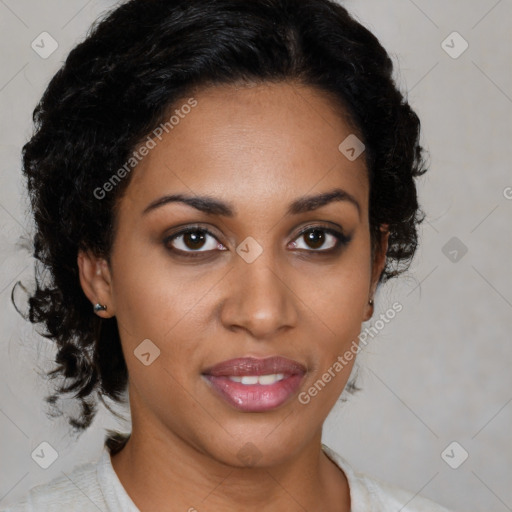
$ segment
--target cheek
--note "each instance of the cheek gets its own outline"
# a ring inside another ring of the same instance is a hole
[[[328,267],[315,269],[314,273],[297,277],[297,286],[294,290],[301,299],[308,305],[313,318],[317,318],[318,327],[330,338],[334,338],[341,341],[358,334],[363,320],[369,296],[371,273],[368,251],[355,249],[340,258],[339,262]]]
[[[339,398],[348,381],[358,353],[358,336],[361,330],[364,305],[368,299],[366,291],[367,281],[363,279],[359,280],[348,279],[344,272],[339,272],[347,279],[332,279],[319,282],[324,291],[311,295],[311,303],[314,313],[308,313],[309,328],[303,325],[304,331],[311,333],[308,340],[311,367],[302,392],[298,398],[304,414],[312,421],[317,417],[325,418]]]
[[[308,341],[312,346],[311,352],[313,365],[310,377],[310,385],[328,372],[324,379],[329,381],[323,394],[328,403],[333,403],[346,384],[355,361],[359,336],[369,297],[371,270],[369,263],[370,259],[369,246],[355,248],[342,257],[339,263],[327,271],[317,271],[315,275],[307,279],[301,278],[302,288],[297,290],[297,296],[307,297],[307,317],[303,321],[303,332],[310,334]],[[348,352],[348,358],[343,357]]]
[[[223,273],[201,270],[199,266],[186,269],[167,258],[164,252],[155,250],[138,251],[136,246],[130,251],[130,244],[126,243],[122,252],[112,254],[112,263],[114,267],[114,297],[116,312],[123,348],[130,373],[134,378],[144,368],[134,356],[134,352],[144,340],[149,339],[160,352],[151,373],[153,376],[157,367],[162,371],[166,369],[182,382],[191,371],[192,367],[200,366],[199,358],[201,354],[200,345],[207,338],[207,321],[204,316],[212,309],[210,292]],[[161,374],[157,381],[162,377],[167,381],[169,377]]]
[[[114,281],[114,299],[117,319],[131,337],[164,339],[166,334],[192,309],[202,288],[200,281],[190,279],[190,273],[185,272],[168,257],[161,248],[144,246],[141,242],[120,234],[117,247],[122,248],[113,253],[112,258]]]

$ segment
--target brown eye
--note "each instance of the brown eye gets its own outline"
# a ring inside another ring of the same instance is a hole
[[[187,228],[165,239],[164,244],[170,251],[178,253],[185,253],[185,255],[193,255],[193,253],[203,253],[218,250],[225,250],[224,246],[218,242],[214,235],[205,229],[195,228]]]
[[[303,249],[310,252],[327,253],[339,249],[341,246],[346,245],[350,242],[351,238],[347,236],[343,233],[330,228],[319,226],[314,227],[309,227],[302,231],[292,244],[294,249]],[[301,246],[297,241],[302,239],[305,245]]]
[[[193,232],[188,232],[182,235],[184,245],[188,248],[194,250],[200,249],[204,244],[206,238],[204,232],[195,231]]]
[[[309,231],[303,235],[304,239],[305,239],[307,244],[312,248],[317,249],[321,248],[325,242],[326,236],[321,230],[315,229],[310,231]]]

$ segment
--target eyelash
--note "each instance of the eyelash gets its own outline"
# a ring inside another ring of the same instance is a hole
[[[342,232],[326,226],[320,225],[310,225],[301,230],[294,239],[294,241],[309,232],[314,231],[321,231],[336,237],[336,242],[335,246],[326,250],[317,249],[319,250],[312,249],[306,250],[301,248],[297,250],[322,255],[330,255],[336,253],[350,242],[352,237],[346,235]],[[191,258],[196,258],[216,250],[200,251],[184,251],[169,247],[170,243],[181,236],[191,233],[199,233],[206,234],[214,238],[220,244],[215,235],[206,228],[198,226],[190,226],[165,238],[163,242],[167,250],[181,257]]]

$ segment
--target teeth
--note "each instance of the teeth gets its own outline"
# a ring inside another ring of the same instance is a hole
[[[241,376],[243,377],[235,376],[230,376],[229,379],[235,382],[241,383],[245,385],[253,385],[257,384],[264,385],[270,385],[285,378],[285,375],[281,373],[275,374],[256,376]]]
[[[245,385],[253,385],[258,383],[259,379],[259,377],[257,376],[242,376],[240,382]]]

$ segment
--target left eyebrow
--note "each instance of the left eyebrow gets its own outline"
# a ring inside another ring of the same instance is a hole
[[[356,207],[360,218],[361,214],[361,207],[355,196],[340,188],[338,188],[331,191],[316,195],[306,196],[298,199],[291,203],[288,209],[288,214],[294,215],[318,209],[332,202],[339,201],[347,201]]]
[[[230,217],[236,216],[236,209],[232,204],[207,196],[186,196],[182,194],[165,195],[151,203],[143,210],[143,215],[164,205],[175,202],[181,202],[209,215],[216,215]],[[287,214],[292,215],[296,215],[318,209],[330,203],[337,201],[346,201],[352,204],[357,208],[359,216],[361,216],[361,206],[354,196],[340,188],[331,191],[322,193],[316,195],[304,196],[293,201],[288,207]]]

